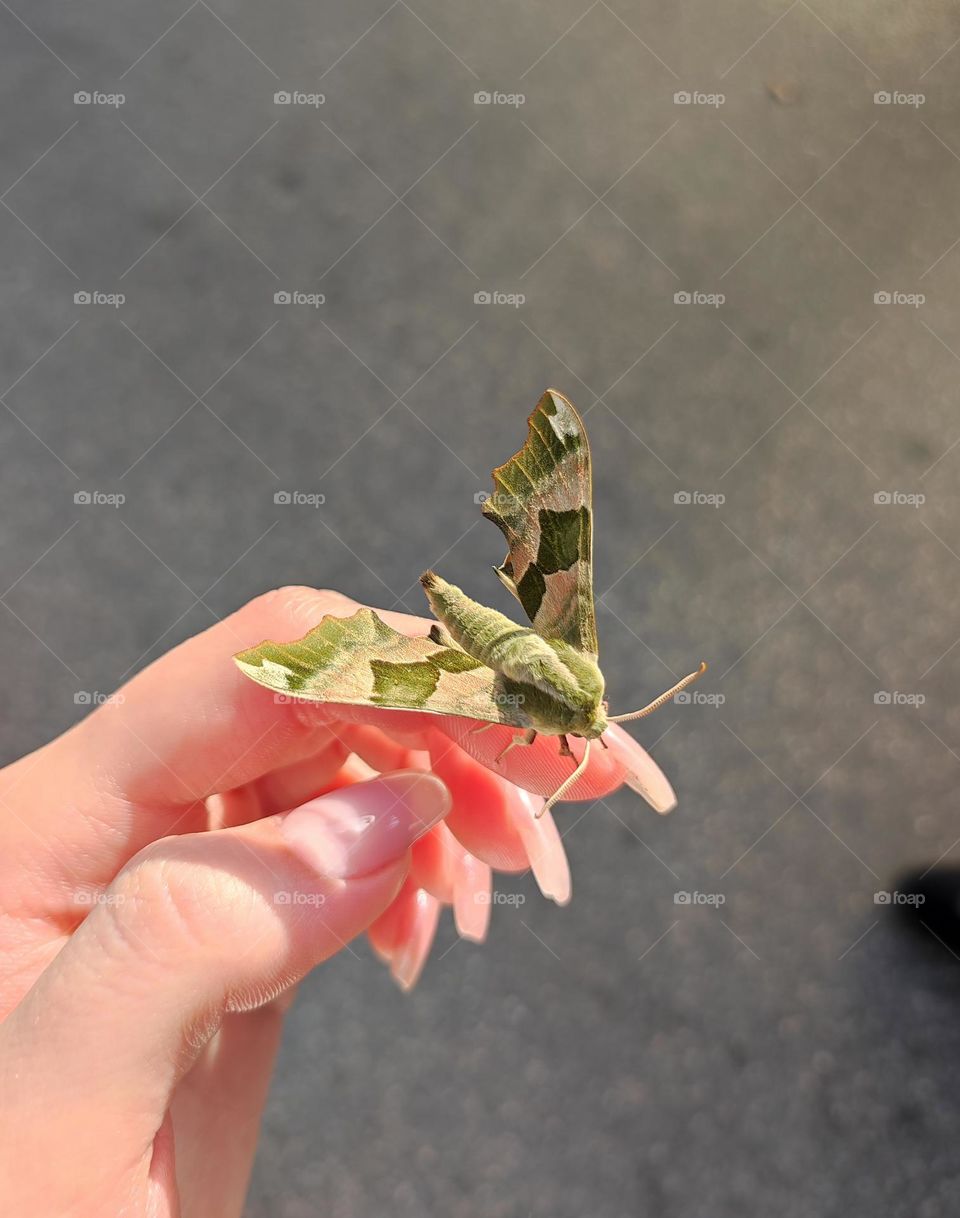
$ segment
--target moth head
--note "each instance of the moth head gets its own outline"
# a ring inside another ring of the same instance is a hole
[[[575,705],[568,706],[569,722],[567,729],[572,734],[590,739],[599,737],[609,725],[606,712],[607,704],[604,698],[605,682],[601,671],[594,657],[562,641],[548,640],[548,644],[557,654],[576,680],[578,695]]]
[[[601,702],[589,716],[585,716],[583,722],[572,730],[572,734],[583,737],[588,740],[600,738],[609,726],[609,720],[606,711],[606,703]]]

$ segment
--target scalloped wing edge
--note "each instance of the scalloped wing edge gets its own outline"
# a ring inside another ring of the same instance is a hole
[[[349,617],[326,616],[302,638],[289,644],[266,641],[233,656],[240,671],[258,684],[293,699],[460,716],[521,727],[529,726],[517,705],[497,698],[498,676],[457,647],[426,637],[410,637],[393,630],[372,610],[363,607]]]
[[[496,524],[507,541],[508,553],[502,565],[493,569],[502,583],[519,601],[535,629],[545,638],[562,640],[595,657],[598,653],[592,577],[592,484],[589,446],[583,422],[570,400],[556,390],[547,389],[528,418],[528,435],[522,447],[511,459],[493,470],[494,494],[483,503],[482,514]]]

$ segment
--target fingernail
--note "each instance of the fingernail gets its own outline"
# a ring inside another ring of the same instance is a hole
[[[371,949],[380,961],[389,967],[392,959],[391,953],[371,940],[369,940]]]
[[[570,902],[571,895],[571,877],[568,860],[555,823],[549,811],[537,817],[545,800],[520,788],[515,788],[515,797],[510,806],[513,821],[523,842],[533,874],[544,896],[562,906]]]
[[[484,941],[489,925],[491,910],[492,870],[488,865],[461,848],[461,852],[454,869],[453,908],[456,928],[461,938],[480,943]]]
[[[282,817],[278,830],[289,847],[316,872],[340,878],[355,877],[373,872],[401,857],[412,844],[450,811],[451,800],[445,785],[433,775],[412,771],[399,771],[378,779],[342,788],[305,804]]]
[[[410,921],[405,928],[405,940],[394,955],[390,973],[403,991],[410,991],[418,980],[430,951],[439,920],[440,903],[423,889],[417,889],[413,902]]]
[[[612,725],[604,736],[614,758],[625,770],[624,783],[643,798],[654,810],[661,814],[669,813],[676,807],[677,799],[672,787],[664,774],[642,747],[617,725]]]

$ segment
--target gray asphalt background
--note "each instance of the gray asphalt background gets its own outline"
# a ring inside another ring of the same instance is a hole
[[[497,908],[486,947],[457,944],[448,916],[418,991],[403,998],[362,943],[310,977],[290,1018],[248,1206],[248,1217],[464,1218],[949,1216],[960,1206],[960,973],[946,948],[909,939],[875,898],[908,865],[957,856],[960,761],[959,310],[960,240],[959,11],[946,4],[536,2],[164,0],[76,4],[0,3],[0,301],[2,648],[7,696],[2,753],[12,760],[87,714],[74,695],[107,692],[156,655],[268,587],[289,582],[334,586],[374,605],[422,609],[416,577],[427,564],[506,609],[489,567],[503,552],[473,499],[522,438],[524,417],[547,384],[563,388],[586,413],[595,456],[600,643],[614,708],[632,709],[705,656],[713,665],[700,690],[725,702],[670,707],[634,729],[676,783],[681,807],[661,821],[629,793],[559,813],[574,871],[574,903],[562,912],[539,897],[529,878],[501,877],[497,888],[527,900]],[[323,106],[275,105],[276,90],[323,91]],[[76,90],[125,93],[123,107],[73,104]],[[326,495],[322,509],[274,504],[278,490]],[[125,294],[121,308],[73,303],[76,291]],[[74,504],[77,491],[125,494],[123,507]],[[674,904],[682,890],[724,895],[722,908]],[[276,291],[326,294],[323,306],[274,304]],[[923,105],[874,104],[877,90],[925,94]],[[474,104],[481,90],[525,94],[523,105]],[[725,94],[723,105],[674,103],[678,90]],[[677,291],[724,294],[723,305],[673,303]],[[522,305],[474,303],[478,291],[524,294]],[[874,503],[877,492],[926,495],[923,506]],[[925,295],[922,305],[874,303],[878,291]],[[726,497],[721,507],[674,502],[681,491]],[[925,696],[923,705],[875,703],[878,691]]]

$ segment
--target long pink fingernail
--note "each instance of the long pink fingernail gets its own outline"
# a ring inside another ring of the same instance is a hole
[[[489,926],[491,910],[492,871],[489,865],[462,849],[454,867],[453,906],[456,928],[461,937],[478,943],[484,941]]]
[[[349,878],[370,873],[402,857],[408,848],[449,812],[451,801],[446,787],[436,776],[415,771],[399,771],[374,780],[337,789],[290,812],[280,819],[279,832],[292,850],[317,872],[340,878]]]
[[[677,801],[673,788],[659,767],[639,744],[617,725],[611,725],[604,737],[615,759],[625,769],[624,782],[629,788],[638,794],[658,813],[667,814],[676,807]]]
[[[520,788],[515,788],[514,798],[510,804],[513,822],[523,842],[533,874],[544,896],[563,906],[571,899],[571,877],[569,863],[553,817],[549,811],[537,817],[544,802],[542,798]]]
[[[440,910],[440,903],[422,888],[415,893],[413,915],[410,923],[406,929],[406,938],[394,955],[391,973],[398,985],[406,992],[415,986],[428,956],[438,925]]]

